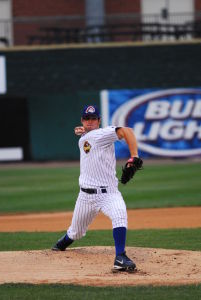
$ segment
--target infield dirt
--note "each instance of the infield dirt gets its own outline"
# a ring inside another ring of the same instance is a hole
[[[111,268],[113,264],[114,256],[114,251],[113,247],[82,247],[80,248],[71,248],[63,252],[57,252],[49,250],[37,251],[0,252],[1,269],[0,270],[0,283],[32,283],[36,284],[49,283],[56,283],[73,284],[97,286],[143,285],[173,285],[201,283],[201,252],[195,251],[155,249],[127,247],[127,253],[136,263],[139,270],[135,273],[112,273]]]
[[[82,247],[80,248],[70,248],[63,252],[57,252],[49,250],[27,251],[5,251],[0,252],[0,259],[1,263],[0,274],[0,284],[7,283],[32,283],[36,284],[49,283],[59,283],[101,286],[140,285],[173,285],[201,283],[201,252],[197,251],[174,250],[145,248],[127,247],[127,255],[136,262],[138,271],[132,274],[124,273],[113,274],[111,270],[114,258],[114,247]],[[128,210],[129,229],[156,228],[186,228],[201,227],[201,207],[187,207],[183,208],[172,208]],[[57,213],[9,215],[0,217],[0,232],[29,231],[53,231],[66,230],[72,218],[72,212],[65,212],[63,213]],[[111,222],[104,216],[101,213],[94,221],[90,227],[91,230],[96,229],[111,229]]]
[[[167,208],[145,209],[128,210],[128,228],[131,229],[165,228],[192,228],[201,227],[201,207],[179,207],[175,208]],[[61,231],[65,231],[71,223],[72,216],[72,212],[60,212],[58,213],[43,213],[27,214],[5,215],[0,215],[0,232],[7,232],[26,231],[30,232],[35,231],[46,231],[50,232]],[[111,221],[107,217],[102,214],[99,214],[92,223],[89,228],[91,230],[112,229]]]

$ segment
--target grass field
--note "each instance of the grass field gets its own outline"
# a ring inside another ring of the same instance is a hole
[[[47,299],[69,299],[75,300],[79,299],[86,300],[92,299],[101,300],[113,300],[111,299],[120,300],[118,299],[125,300],[129,299],[136,300],[162,300],[166,299],[170,300],[200,300],[201,290],[201,285],[197,285],[168,287],[164,286],[160,287],[149,287],[145,286],[135,287],[123,287],[119,288],[115,287],[87,287],[68,285],[38,285],[14,284],[10,285],[6,285],[0,286],[0,292],[1,300],[16,300],[27,299],[25,300],[34,299],[40,300]]]
[[[73,210],[79,189],[78,185],[79,167],[65,167],[61,168],[50,168],[0,169],[0,213],[26,212],[55,211]],[[199,163],[167,165],[145,166],[143,170],[137,173],[134,181],[130,182],[125,186],[121,185],[119,187],[124,197],[128,208],[172,207],[181,206],[197,206],[201,205],[201,169]],[[118,177],[120,177],[121,168],[118,166]]]
[[[175,249],[196,250],[201,251],[201,245],[200,240],[201,232],[201,228],[197,228],[193,229],[175,229],[133,230],[128,230],[127,235],[127,245],[137,247],[161,248],[170,249]],[[16,233],[0,233],[0,251],[27,250],[31,250],[50,249],[51,247],[64,232],[35,232],[31,233],[25,232],[18,232]],[[86,237],[73,243],[72,247],[89,246],[113,246],[114,244],[111,230],[99,230],[97,231],[88,231]]]
[[[55,211],[73,210],[76,198],[79,191],[78,185],[79,167],[47,168],[31,168],[17,169],[0,169],[0,213]],[[135,180],[126,186],[119,186],[128,208],[172,207],[177,206],[201,206],[201,169],[199,163],[188,163],[165,165],[149,165],[145,164],[144,170],[137,173]],[[0,286],[0,299],[95,299],[141,299],[148,300],[169,299],[173,300],[188,299],[201,299],[201,285],[158,287],[154,286],[126,287],[85,287],[69,285],[41,285],[19,284],[5,284]],[[201,251],[200,237],[201,233],[201,228],[194,229],[128,230],[127,241],[127,246],[194,250]],[[28,233],[23,232],[19,233],[0,233],[0,251],[28,250],[41,249],[49,249],[61,235],[61,232],[45,233]],[[72,247],[97,245],[108,246],[113,245],[112,233],[109,229],[102,231],[89,231],[86,237],[74,243]],[[120,177],[121,167],[118,167],[118,177]]]

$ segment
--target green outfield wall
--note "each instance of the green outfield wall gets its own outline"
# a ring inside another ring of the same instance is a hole
[[[30,114],[29,116],[31,137],[30,135],[32,158],[36,160],[50,160],[54,159],[58,160],[65,159],[76,159],[79,157],[78,138],[74,133],[74,127],[81,124],[80,122],[80,118],[81,107],[87,102],[91,100],[94,103],[99,104],[99,94],[96,92],[76,92],[72,94],[68,93],[66,94],[34,96],[29,98],[28,105]]]
[[[86,103],[99,104],[99,90],[106,89],[147,88],[197,87],[201,85],[201,42],[187,44],[183,43],[176,44],[140,45],[135,44],[98,47],[81,47],[40,48],[36,49],[32,48],[0,50],[0,55],[6,56],[7,86],[7,91],[6,95],[0,95],[0,99],[8,97],[26,99],[28,116],[30,160],[50,160],[77,159],[79,155],[77,140],[73,133],[73,128],[79,123],[81,107]]]

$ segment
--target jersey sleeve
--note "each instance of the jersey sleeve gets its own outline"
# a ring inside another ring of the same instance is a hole
[[[97,132],[96,137],[95,135],[95,140],[97,144],[102,145],[102,146],[111,144],[118,140],[119,140],[117,135],[116,130],[117,127],[113,126],[110,126],[106,127]]]

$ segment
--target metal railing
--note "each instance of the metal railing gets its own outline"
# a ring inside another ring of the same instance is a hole
[[[99,25],[98,20],[94,16],[93,26],[86,26],[86,20],[84,16],[76,16],[36,17],[13,18],[12,22],[8,20],[0,20],[0,46],[21,45],[50,44],[73,43],[77,43],[126,41],[151,40],[175,40],[184,39],[201,38],[201,12],[197,12],[193,14],[186,13],[165,15],[165,17],[160,14],[149,15],[131,14],[127,14],[109,15],[105,17],[104,25]]]
[[[40,27],[38,34],[30,35],[28,39],[28,44],[32,45],[37,43],[38,44],[51,44],[74,43],[104,42],[125,41],[153,40],[168,40],[175,39],[173,40],[186,39],[197,38],[201,37],[201,23],[195,25],[194,23],[181,25],[175,24],[146,23],[145,23],[137,23],[133,24],[124,24],[92,26],[84,28],[80,28],[50,27]]]
[[[12,25],[10,21],[8,20],[0,20],[0,45],[10,46],[8,45],[10,44],[12,37],[11,38],[11,33],[10,31],[12,27]]]

